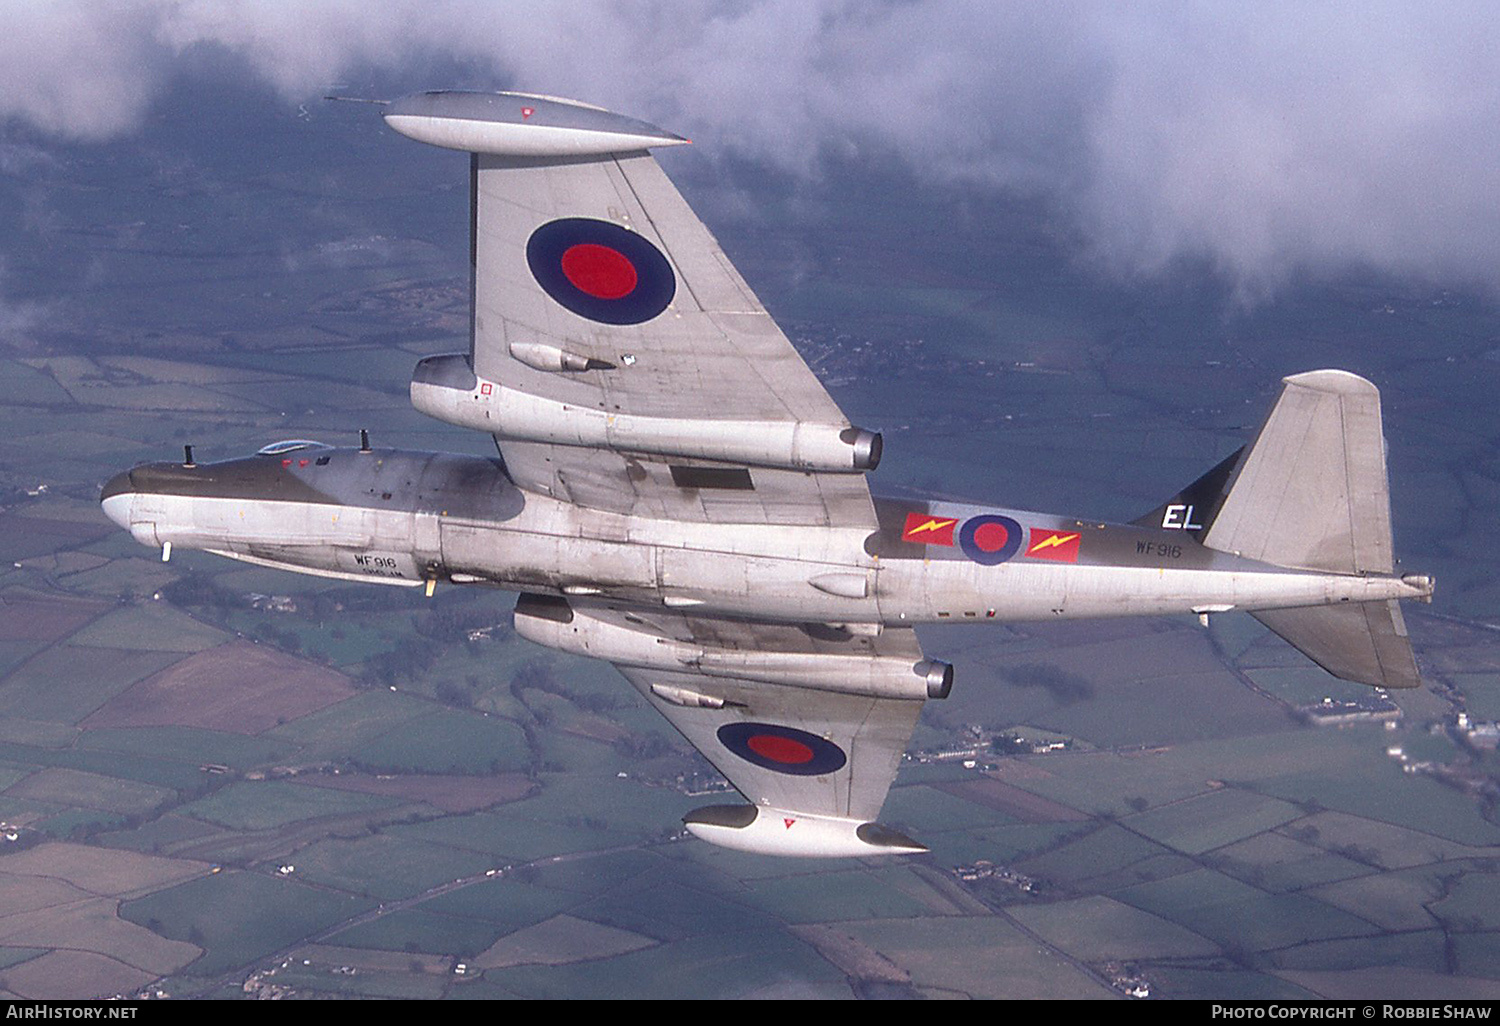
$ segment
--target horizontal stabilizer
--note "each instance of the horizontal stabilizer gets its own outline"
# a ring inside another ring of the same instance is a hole
[[[1353,682],[1392,689],[1420,687],[1421,682],[1401,610],[1395,600],[1258,611],[1251,615],[1336,677]]]
[[[1284,566],[1340,573],[1392,573],[1393,561],[1388,485],[1378,390],[1369,381],[1343,370],[1318,370],[1285,378],[1283,392],[1236,474],[1228,494],[1202,541],[1210,548]]]

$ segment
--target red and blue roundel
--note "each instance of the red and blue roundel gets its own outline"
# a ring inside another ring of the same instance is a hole
[[[999,515],[983,515],[970,518],[965,522],[959,532],[959,544],[965,554],[976,563],[989,566],[1000,564],[1014,557],[1019,551],[1023,542],[1023,529],[1014,519]]]
[[[619,325],[639,324],[653,318],[665,310],[675,296],[676,279],[668,260],[654,245],[637,234],[611,222],[586,218],[567,218],[549,222],[534,230],[527,243],[526,254],[530,270],[547,295],[575,314],[597,322]]]
[[[835,772],[847,763],[846,753],[836,745],[816,735],[789,727],[749,722],[725,724],[716,732],[720,742],[733,753],[761,768],[792,775],[811,776]]]

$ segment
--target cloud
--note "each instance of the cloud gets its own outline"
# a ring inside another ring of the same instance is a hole
[[[0,293],[0,348],[15,351],[24,351],[33,347],[35,330],[55,319],[57,311],[55,303],[30,300],[10,300]],[[0,258],[0,286],[8,276],[5,261]]]
[[[1500,10],[1488,4],[1176,3],[996,4],[987,0],[769,0],[740,4],[709,0],[535,0],[524,5],[460,0],[309,0],[295,4],[230,3],[225,0],[138,0],[132,3],[9,0],[0,52],[0,118],[19,119],[51,133],[89,140],[130,132],[183,61],[216,47],[235,56],[292,102],[317,94],[358,68],[410,73],[438,55],[472,70],[477,83],[579,97],[686,132],[712,153],[743,155],[803,175],[817,175],[824,156],[902,160],[937,180],[1043,195],[1071,219],[1090,256],[1121,275],[1154,275],[1185,259],[1211,262],[1246,293],[1272,289],[1293,275],[1363,268],[1442,281],[1500,286],[1500,215],[1493,200],[1500,182]]]

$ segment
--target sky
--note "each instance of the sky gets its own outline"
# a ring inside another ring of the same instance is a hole
[[[1040,197],[1066,218],[1084,259],[1119,278],[1151,280],[1188,261],[1214,268],[1244,297],[1266,296],[1299,277],[1375,272],[1463,288],[1500,289],[1500,6],[1483,2],[1419,3],[1201,2],[997,3],[992,0],[765,0],[730,4],[721,0],[311,0],[235,4],[226,0],[0,0],[0,127],[22,125],[59,139],[101,141],[130,135],[183,70],[260,78],[289,104],[306,101],[363,74],[420,81],[423,67],[461,68],[466,81],[422,83],[523,89],[595,102],[689,136],[710,153],[764,164],[815,181],[830,160],[901,161],[920,176],[986,193]]]

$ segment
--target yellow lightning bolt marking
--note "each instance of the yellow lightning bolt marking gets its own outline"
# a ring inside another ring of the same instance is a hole
[[[1032,546],[1029,552],[1036,552],[1044,549],[1061,546],[1079,537],[1077,533],[1066,535],[1054,535]]]
[[[908,533],[913,535],[938,530],[956,523],[956,519],[932,519],[910,530]]]

